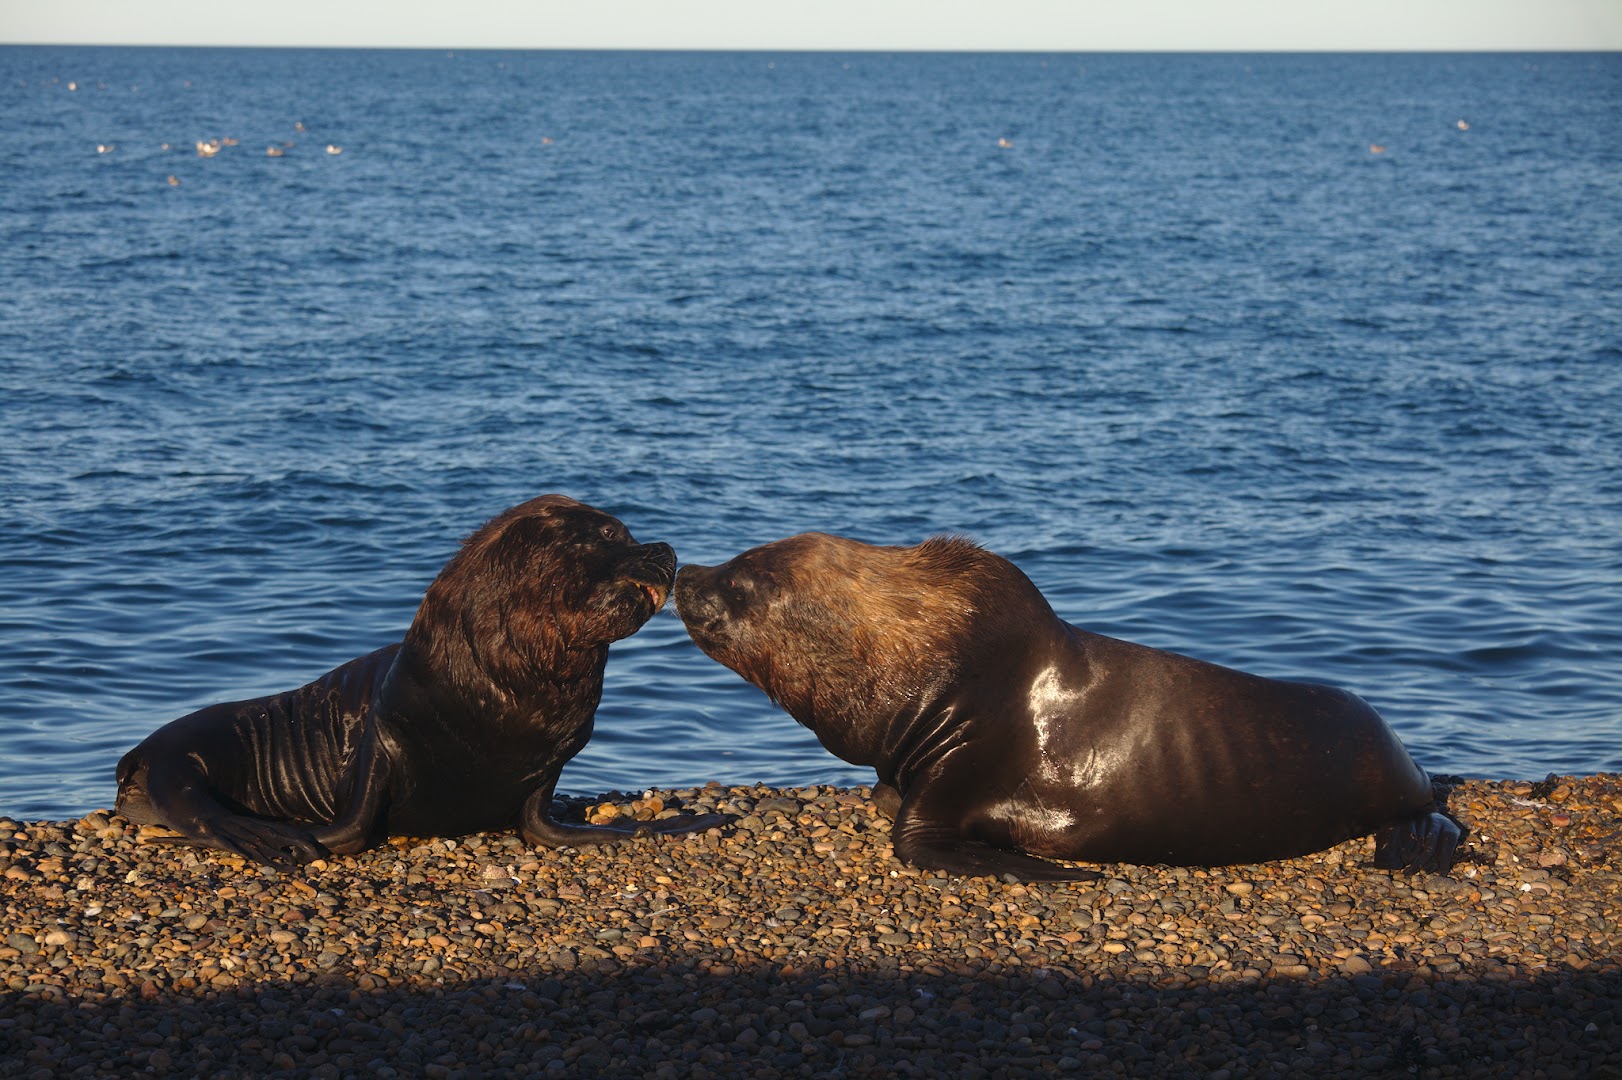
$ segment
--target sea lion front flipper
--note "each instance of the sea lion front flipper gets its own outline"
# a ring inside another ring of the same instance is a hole
[[[884,816],[892,821],[896,820],[900,813],[902,798],[898,790],[893,786],[877,781],[872,788],[872,798],[876,809]]]
[[[1091,881],[1103,877],[1098,871],[1065,866],[1016,850],[1000,848],[965,838],[952,830],[922,817],[915,802],[903,801],[890,836],[896,856],[907,865],[965,876],[996,876],[1011,875],[1022,881]]]
[[[527,843],[545,847],[577,847],[616,843],[632,837],[690,833],[726,825],[737,819],[732,814],[687,815],[648,821],[619,821],[590,826],[561,823],[553,819],[550,813],[554,784],[548,784],[534,791],[522,807],[518,829]]]

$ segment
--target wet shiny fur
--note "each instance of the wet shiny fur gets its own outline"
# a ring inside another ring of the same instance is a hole
[[[1377,834],[1377,866],[1446,871],[1461,832],[1436,806],[1430,780],[1371,706],[1339,688],[1264,678],[1082,630],[1059,619],[1033,584],[1011,563],[964,540],[939,538],[911,548],[878,547],[824,534],[804,534],[745,552],[719,567],[684,566],[676,578],[676,604],[691,636],[707,653],[760,687],[840,758],[876,769],[880,805],[894,814],[893,849],[906,863],[963,874],[1008,874],[1027,879],[1081,879],[1096,874],[1046,860],[1214,865],[1267,861],[1313,852],[1358,835]]]

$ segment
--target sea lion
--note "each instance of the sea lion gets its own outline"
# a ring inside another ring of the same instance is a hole
[[[389,835],[448,836],[515,827],[531,845],[570,846],[607,842],[636,834],[687,832],[725,823],[725,815],[689,816],[595,827],[561,824],[550,817],[555,785],[563,765],[582,749],[591,735],[610,643],[632,634],[663,606],[671,588],[676,556],[666,543],[639,544],[617,518],[564,496],[549,494],[508,509],[474,532],[429,587],[403,640],[353,660],[294,691],[206,707],[162,726],[122,758],[117,767],[117,811],[134,822],[166,825],[194,843],[281,867],[365,849]]]
[[[1007,560],[961,538],[934,538],[914,547],[882,547],[813,532],[754,548],[717,567],[685,565],[676,576],[676,607],[697,646],[765,692],[841,759],[876,769],[875,797],[893,818],[893,850],[907,864],[966,875],[1004,874],[1027,880],[1078,880],[1098,875],[1045,859],[1184,865],[1254,863],[1310,853],[1357,836],[1378,833],[1377,867],[1447,871],[1460,836],[1458,825],[1438,811],[1430,780],[1371,706],[1342,689],[1264,678],[1082,630],[1059,619],[1028,577]]]

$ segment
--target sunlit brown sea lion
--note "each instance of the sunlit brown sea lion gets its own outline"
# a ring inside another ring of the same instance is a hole
[[[729,821],[721,814],[594,827],[561,824],[550,817],[554,788],[562,768],[590,739],[610,643],[633,634],[664,604],[670,590],[676,558],[668,544],[638,544],[617,518],[566,497],[548,494],[505,511],[476,531],[431,584],[403,641],[348,662],[302,688],[267,697],[206,707],[161,727],[121,759],[117,769],[118,811],[135,822],[163,824],[194,842],[274,865],[300,864],[329,853],[355,853],[390,835],[445,836],[516,827],[531,844],[557,846],[602,843],[634,833],[679,833]]]
[[[961,874],[1008,874],[1041,881],[1096,876],[1046,859],[1199,865],[1259,862],[1310,853],[1375,832],[1377,867],[1446,871],[1460,836],[1458,825],[1437,811],[1430,781],[1375,710],[1350,693],[1331,687],[1264,678],[1081,630],[1059,619],[1033,584],[1010,562],[961,539],[937,538],[912,548],[878,547],[824,534],[805,534],[750,550],[717,567],[683,566],[676,579],[676,604],[692,638],[704,651],[767,693],[841,759],[877,770],[876,798],[894,814],[893,847],[904,863]]]

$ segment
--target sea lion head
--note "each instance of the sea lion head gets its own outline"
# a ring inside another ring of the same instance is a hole
[[[475,530],[430,586],[405,641],[454,671],[473,665],[502,685],[521,687],[564,667],[568,653],[594,653],[633,633],[664,606],[674,583],[675,555],[669,544],[638,544],[623,523],[608,513],[560,495],[545,495],[509,509]]]
[[[842,757],[860,763],[874,751],[853,743],[852,731],[867,732],[950,677],[960,662],[977,613],[986,560],[997,558],[966,539],[940,536],[913,547],[877,546],[826,534],[809,533],[755,547],[716,567],[685,565],[676,576],[676,607],[693,640],[703,651],[762,690]]]

